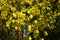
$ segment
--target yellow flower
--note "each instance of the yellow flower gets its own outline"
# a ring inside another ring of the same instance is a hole
[[[44,17],[43,13],[42,15],[41,13],[40,17]]]
[[[30,15],[29,18],[32,19],[33,17],[33,15]]]
[[[32,2],[30,1],[28,1],[28,4],[32,5]]]
[[[29,15],[31,13],[29,9],[27,12]]]
[[[29,40],[32,40],[31,36],[29,36]]]
[[[29,32],[30,30],[31,32],[31,27],[33,26],[29,25],[27,27]]]
[[[22,22],[19,24],[24,25],[25,25],[25,22]]]
[[[13,13],[13,17],[16,17],[16,13]]]
[[[52,23],[53,23],[53,21],[49,22]]]
[[[42,3],[38,3],[39,6],[42,6],[44,4]]]
[[[58,17],[60,14],[60,13],[58,13]]]
[[[18,30],[18,28],[19,27],[15,26],[15,30]]]
[[[34,23],[37,24],[37,20],[34,20]]]
[[[12,3],[12,1],[9,1],[9,3]]]
[[[48,35],[47,31],[44,31],[44,35],[47,36]]]
[[[17,10],[16,9],[15,7],[11,7],[11,9],[13,12]]]
[[[36,33],[39,34],[39,30],[36,30]]]
[[[10,22],[6,22],[6,24],[10,24]]]
[[[10,23],[11,22],[6,22],[6,26],[8,27]]]
[[[12,20],[13,23],[15,23],[15,20]]]
[[[10,24],[5,25],[8,27],[9,25]]]
[[[42,40],[44,40],[44,38],[39,39]]]
[[[28,18],[28,21],[30,21],[30,18]]]
[[[47,10],[51,10],[51,8],[47,7]]]

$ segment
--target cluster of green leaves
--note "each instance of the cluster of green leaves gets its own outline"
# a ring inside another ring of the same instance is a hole
[[[9,37],[11,38],[10,36],[12,35],[12,37],[17,38],[17,39],[13,39],[15,40],[22,40],[22,35],[25,36],[23,34],[24,28],[23,30],[24,25],[27,29],[26,30],[31,33],[32,34],[30,34],[23,38],[25,39],[23,40],[44,40],[44,39],[41,35],[43,34],[44,37],[48,36],[50,34],[47,32],[48,31],[44,29],[49,28],[47,29],[52,30],[56,28],[57,27],[53,24],[56,22],[56,17],[60,15],[60,0],[55,1],[57,0],[6,0],[8,1],[4,0],[0,0],[0,4],[2,4],[0,7],[0,26],[1,30],[3,30],[5,34],[8,34],[3,36],[8,37],[8,35],[10,35]],[[13,40],[11,39],[6,38],[5,40]],[[3,1],[7,1],[4,3],[3,5]]]

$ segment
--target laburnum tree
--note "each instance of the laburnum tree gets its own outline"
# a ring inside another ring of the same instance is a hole
[[[1,40],[22,40],[22,27],[25,25],[24,19],[25,20],[25,16],[27,15],[21,11],[21,12],[19,8],[21,7],[19,6],[21,4],[18,1],[15,0],[0,0],[1,6],[0,6],[0,32],[1,34],[0,34]],[[5,3],[4,2],[5,2]],[[4,3],[4,4],[3,3]],[[19,7],[19,8],[18,7]]]
[[[1,40],[55,40],[53,39],[49,39],[51,37],[49,35],[51,35],[52,37],[51,33],[55,32],[55,34],[59,34],[57,33],[60,32],[59,28],[60,29],[59,23],[60,25],[59,20],[59,18],[58,18],[60,14],[60,0],[0,0],[0,36]],[[49,38],[47,37],[49,36]],[[59,38],[57,39],[59,40]]]

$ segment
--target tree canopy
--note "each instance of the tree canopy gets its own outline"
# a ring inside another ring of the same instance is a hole
[[[59,26],[60,22],[59,20],[60,20],[59,16],[60,18],[60,0],[0,0],[0,36],[1,40],[51,40],[49,39],[53,40],[55,39],[51,39],[50,35],[53,36],[51,35],[56,34],[57,35],[60,31],[60,24]],[[60,39],[58,38],[57,38],[58,40]]]

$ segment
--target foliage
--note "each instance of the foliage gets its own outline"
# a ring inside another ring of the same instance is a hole
[[[59,28],[55,28],[58,26],[55,25],[57,20],[56,19],[58,15],[59,17],[60,13],[60,0],[0,0],[0,26],[1,30],[0,31],[1,31],[0,35],[2,38],[3,36],[5,40],[44,40],[44,38],[48,36],[50,33],[51,31],[55,31],[56,33],[60,32],[59,29],[58,31],[54,29],[58,29]],[[26,33],[22,31],[27,31]],[[25,34],[28,36],[24,36]],[[48,31],[49,29],[50,31],[50,32]],[[25,30],[24,29],[25,26]],[[23,38],[22,37],[23,34]]]

